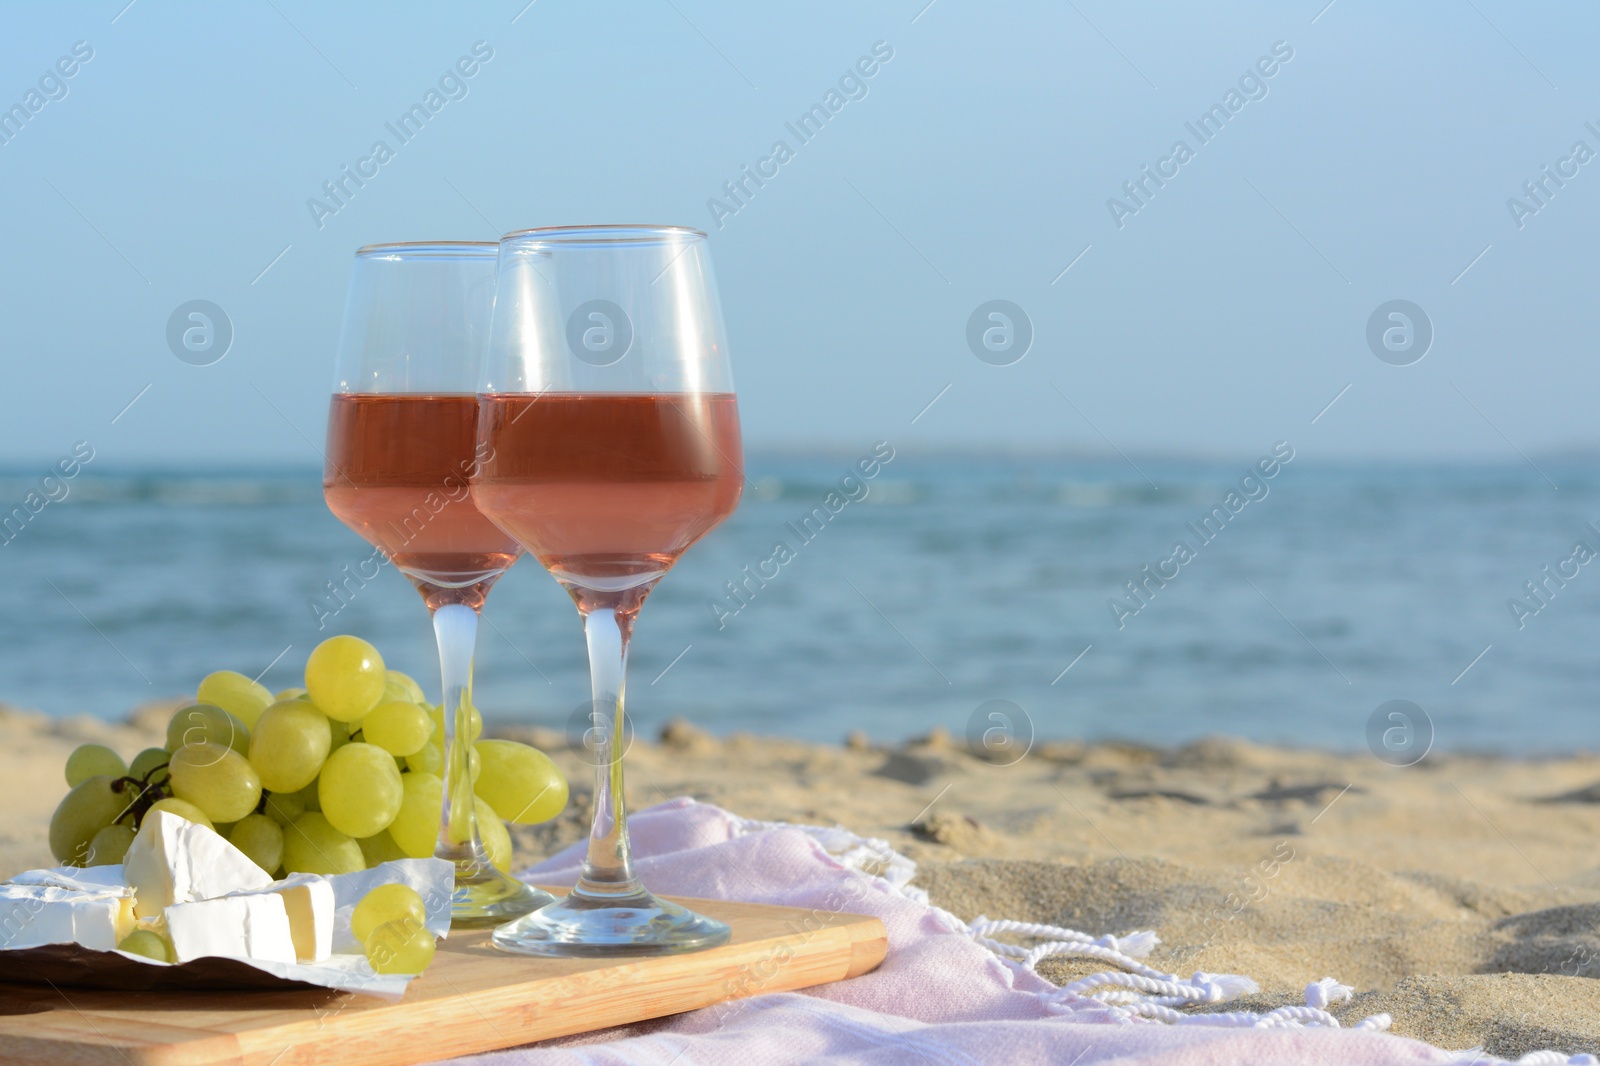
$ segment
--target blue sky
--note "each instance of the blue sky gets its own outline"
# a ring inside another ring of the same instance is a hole
[[[1575,162],[1575,141],[1600,154],[1600,102],[1592,54],[1600,13],[1571,6],[1532,13],[1502,0],[1393,6],[1362,0],[1214,5],[978,4],[965,0],[746,6],[685,0],[577,4],[569,0],[335,9],[295,0],[216,5],[116,1],[8,10],[0,50],[0,107],[38,105],[0,147],[0,309],[7,335],[0,452],[7,462],[51,461],[88,439],[103,463],[315,462],[351,253],[363,243],[410,239],[493,239],[505,230],[563,223],[631,221],[690,224],[711,230],[749,444],[855,449],[886,438],[920,450],[1004,447],[1104,453],[1251,456],[1285,438],[1314,458],[1491,458],[1600,447],[1592,399],[1600,382],[1593,327],[1600,161]],[[203,298],[225,311],[235,336],[221,361],[195,367],[168,350],[167,320],[182,303]],[[1396,298],[1423,308],[1435,335],[1424,359],[1402,367],[1380,360],[1366,343],[1368,317]],[[998,366],[968,348],[968,318],[997,298],[1022,308],[1034,334],[1025,358]],[[307,205],[381,139],[394,154],[331,214]],[[1547,167],[1570,173],[1535,212],[1515,219],[1506,202]],[[1181,139],[1193,155],[1138,205],[1122,186],[1161,166]],[[385,127],[433,90],[439,108],[406,144]],[[1186,127],[1239,90],[1223,128],[1203,142]],[[772,175],[739,206],[722,191],[746,166]],[[802,143],[786,124],[836,102],[821,132]],[[765,164],[781,140],[792,157]]]

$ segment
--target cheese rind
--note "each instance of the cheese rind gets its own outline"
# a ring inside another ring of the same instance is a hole
[[[154,917],[172,906],[265,888],[273,882],[270,875],[215,831],[165,811],[149,811],[122,864],[123,873],[136,898],[134,912],[139,918]]]
[[[295,946],[283,897],[275,892],[237,895],[177,904],[165,908],[167,930],[178,963],[209,956],[248,959],[293,964],[297,962]]]

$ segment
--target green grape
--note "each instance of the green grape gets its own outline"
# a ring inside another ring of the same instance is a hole
[[[206,743],[186,747],[174,753],[169,767],[171,786],[176,797],[196,805],[213,822],[235,822],[253,812],[259,803],[262,791],[260,778],[248,761],[238,752],[220,745]]]
[[[128,848],[134,840],[136,833],[132,826],[121,823],[115,823],[99,830],[92,839],[83,865],[89,866],[112,865],[121,863]]]
[[[304,811],[320,811],[319,784],[315,781],[293,794],[299,801]]]
[[[442,745],[431,741],[417,752],[404,758],[408,769],[433,774],[437,776],[444,776],[444,759]],[[468,765],[470,774],[475,781],[481,769],[481,758],[475,749],[468,749]]]
[[[408,675],[396,670],[386,670],[385,694],[383,698],[385,702],[398,700],[421,704],[426,704],[426,696],[420,685]]]
[[[301,700],[274,704],[265,710],[256,724],[249,750],[249,761],[260,777],[263,787],[270,791],[286,793],[298,791],[314,781],[330,752],[332,733],[328,718],[312,704]]]
[[[409,857],[394,841],[387,829],[377,834],[357,840],[369,869],[382,863]]]
[[[365,859],[356,840],[334,828],[320,812],[307,812],[299,817],[284,831],[283,866],[288,873],[312,873],[324,876],[356,872],[365,868]]]
[[[214,830],[215,826],[203,810],[191,803],[181,799],[169,797],[157,801],[150,807],[150,811],[163,810]]]
[[[219,707],[205,704],[193,704],[178,710],[167,725],[166,750],[177,753],[181,748],[198,744],[211,743],[228,747],[242,755],[248,754],[250,737],[248,728],[238,718]]]
[[[442,747],[431,742],[426,744],[418,751],[404,758],[409,770],[442,777],[444,770],[444,763]]]
[[[401,775],[392,755],[373,744],[352,742],[332,754],[324,765],[318,780],[322,811],[336,828],[354,837],[370,836],[388,827],[399,810],[403,796]]]
[[[136,795],[135,790],[118,791],[113,776],[102,775],[91,777],[72,788],[53,813],[49,829],[49,845],[52,853],[59,862],[73,866],[85,866],[92,849],[92,842],[100,830],[112,824],[125,812]]]
[[[374,971],[381,974],[421,974],[433,959],[436,951],[436,944],[432,933],[421,923],[408,918],[379,925],[371,934],[365,946],[366,956]]]
[[[303,699],[307,699],[307,693],[304,688],[296,687],[292,687],[281,690],[274,695],[274,702],[285,702],[290,700]]]
[[[160,962],[171,963],[176,962],[176,956],[169,943],[159,934],[147,929],[138,929],[128,935],[117,946],[119,951],[141,956]]]
[[[392,701],[382,703],[361,720],[361,729],[364,740],[399,756],[410,756],[426,746],[435,729],[431,719],[423,708],[409,701]]]
[[[389,829],[390,835],[407,857],[417,858],[431,857],[438,842],[442,812],[443,781],[433,774],[414,772],[403,775],[405,796],[400,809]],[[508,830],[491,806],[474,796],[474,809],[481,839],[492,865],[508,871],[513,861],[512,844]]]
[[[148,776],[150,784],[157,784],[167,779],[166,765],[170,759],[170,754],[165,748],[147,748],[138,753],[129,765],[128,775],[144,781]]]
[[[226,836],[231,843],[269,874],[282,864],[284,851],[284,832],[282,827],[270,817],[262,814],[250,814],[238,822]]]
[[[369,936],[376,928],[389,922],[409,919],[419,925],[425,925],[426,913],[423,897],[413,888],[401,883],[381,884],[369,891],[355,906],[351,915],[351,933],[358,942],[365,944]]]
[[[267,795],[264,814],[281,827],[287,827],[301,814],[305,812],[306,808],[297,791],[290,793],[271,793]]]
[[[83,744],[73,750],[66,760],[65,769],[66,782],[71,789],[94,776],[122,777],[127,773],[127,768],[120,756],[111,748],[97,744]]]
[[[352,636],[342,635],[326,639],[314,649],[308,659],[305,672],[306,688],[311,700],[330,718],[347,722],[359,720],[375,707],[383,697],[386,680],[386,670],[380,654],[370,643]]]
[[[237,718],[248,728],[253,729],[262,712],[275,701],[271,692],[257,682],[240,673],[225,670],[212,673],[202,680],[197,691],[197,703],[218,706]]]
[[[393,840],[409,858],[424,858],[432,856],[439,837],[443,790],[443,780],[436,775],[423,772],[410,772],[402,776],[403,796],[400,808],[388,830]]]
[[[551,820],[564,809],[568,798],[568,784],[560,770],[546,754],[530,746],[509,740],[483,740],[473,746],[474,753],[479,756],[481,769],[474,780],[474,791],[508,820],[517,824],[535,824]]]
[[[477,740],[483,733],[483,720],[480,712],[468,701],[468,718],[470,725],[470,739]],[[434,724],[434,730],[433,734],[435,738],[442,738],[445,732],[442,706],[434,705],[427,708],[428,713]]]
[[[492,865],[503,872],[509,872],[513,861],[513,846],[507,827],[492,807],[481,799],[474,796],[475,815],[481,842]]]

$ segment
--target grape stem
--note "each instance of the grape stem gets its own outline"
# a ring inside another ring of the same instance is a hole
[[[167,768],[168,764],[164,763],[150,769],[142,778],[123,776],[113,781],[110,787],[115,792],[120,794],[130,785],[139,787],[139,793],[112,823],[117,825],[132,814],[134,826],[141,824],[144,816],[155,802],[170,795],[170,791],[164,790],[161,784],[150,783],[150,777],[158,771]]]

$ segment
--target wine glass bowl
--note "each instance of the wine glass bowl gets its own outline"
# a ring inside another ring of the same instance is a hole
[[[481,609],[493,584],[523,553],[519,544],[484,518],[471,501],[468,484],[475,467],[477,400],[471,394],[343,394],[336,394],[330,403],[328,437],[331,478],[325,486],[325,499],[332,513],[384,553],[420,592],[431,611],[448,603]]]
[[[488,394],[481,401],[482,432],[493,445],[493,458],[480,469],[473,491],[478,502],[575,597],[632,612],[685,550],[735,509],[742,488],[741,442],[733,394],[544,393],[531,396]]]
[[[488,860],[478,830],[468,765],[471,671],[478,616],[492,585],[520,557],[522,546],[477,511],[469,485],[479,466],[476,385],[492,312],[497,245],[481,243],[429,242],[367,246],[357,252],[340,340],[334,393],[330,401],[324,481],[325,502],[340,520],[380,550],[416,587],[431,612],[440,653],[444,714],[445,776],[437,857],[451,861],[457,869],[451,921],[458,926],[495,924],[549,902],[553,898],[498,871]]]
[[[622,771],[626,655],[636,619],[647,596],[681,554],[735,510],[743,487],[742,444],[721,316],[704,233],[679,227],[595,226],[527,230],[502,238],[497,269],[497,296],[480,399],[478,452],[484,457],[471,484],[478,509],[538,559],[570,594],[583,621],[591,666],[596,772],[594,815],[581,879],[568,897],[497,929],[492,942],[507,951],[560,956],[672,953],[712,947],[729,939],[728,926],[652,896],[632,872]]]

